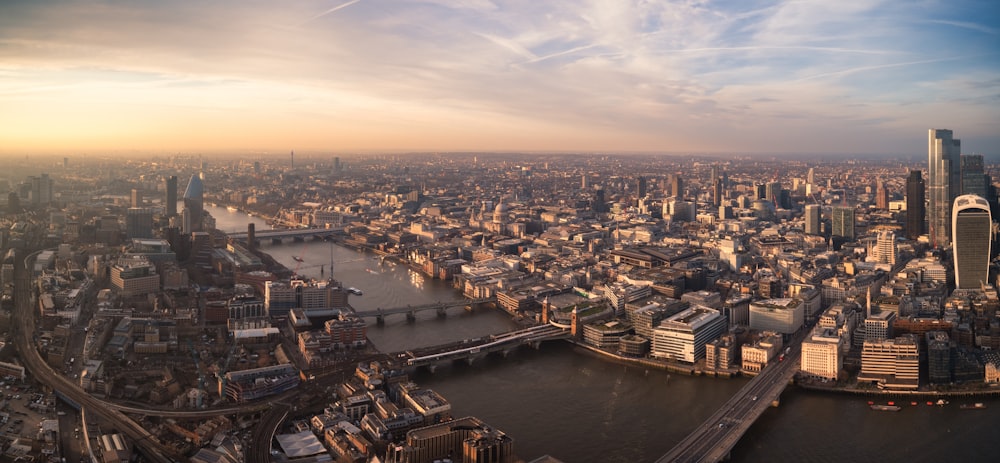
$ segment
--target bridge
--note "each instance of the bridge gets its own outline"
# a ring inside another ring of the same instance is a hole
[[[325,228],[294,228],[292,229],[276,229],[255,231],[255,239],[258,240],[270,239],[274,242],[280,242],[284,239],[291,238],[297,241],[301,241],[310,237],[320,239],[337,235],[342,233],[343,231],[339,229]],[[247,231],[240,232],[226,233],[231,240],[243,241],[247,240]]]
[[[373,310],[359,311],[355,311],[355,315],[362,318],[371,317],[376,317],[378,325],[384,324],[384,317],[388,315],[399,314],[407,314],[408,321],[414,321],[416,312],[431,310],[436,310],[439,317],[446,318],[446,309],[454,307],[466,306],[470,307],[477,304],[496,302],[496,297],[488,297],[490,298],[468,299],[463,299],[443,302],[439,301],[438,302],[414,306],[408,306],[384,309],[380,308]]]
[[[777,404],[780,395],[799,368],[801,349],[801,341],[809,330],[804,328],[793,340],[789,346],[791,350],[782,361],[771,363],[724,404],[700,426],[692,432],[665,455],[655,463],[682,462],[717,462],[727,459],[732,449],[754,422],[773,404]]]
[[[569,330],[546,324],[524,329],[476,339],[457,342],[415,351],[407,351],[395,355],[400,360],[405,359],[405,364],[412,367],[427,366],[433,371],[436,364],[451,361],[465,359],[470,365],[477,359],[491,353],[498,352],[505,356],[511,351],[522,345],[530,345],[536,348],[544,341],[569,338]]]

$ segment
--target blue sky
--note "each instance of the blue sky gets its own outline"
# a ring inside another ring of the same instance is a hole
[[[991,1],[598,1],[380,0],[191,2],[181,1],[11,2],[0,3],[0,145],[7,151],[84,151],[128,149],[203,152],[221,150],[352,152],[425,150],[626,151],[736,153],[826,153],[848,155],[925,155],[927,128],[951,128],[962,141],[964,153],[1000,154],[1000,6]]]

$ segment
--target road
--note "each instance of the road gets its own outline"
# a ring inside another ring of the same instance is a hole
[[[749,428],[780,395],[798,370],[802,339],[808,330],[804,329],[789,343],[790,351],[782,361],[770,363],[759,375],[750,381],[702,424],[664,456],[657,460],[657,463],[680,462],[717,462],[726,459],[729,453]]]

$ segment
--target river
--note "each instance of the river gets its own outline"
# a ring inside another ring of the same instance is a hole
[[[515,440],[515,452],[527,461],[547,453],[568,463],[609,462],[654,462],[737,391],[747,380],[684,376],[610,362],[563,342],[548,342],[538,350],[522,348],[505,359],[489,356],[470,366],[462,362],[440,367],[433,373],[418,369],[412,376],[416,383],[439,392],[451,402],[455,417],[474,415],[505,432]],[[906,404],[900,413],[870,411],[864,398],[806,391],[792,387],[782,395],[780,407],[769,409],[733,449],[732,462],[812,461],[996,461],[998,453],[993,448],[1000,401],[987,399],[988,410],[959,410],[958,401],[944,407]],[[364,291],[363,297],[352,296],[350,304],[359,309],[387,308],[455,299],[460,295],[444,282],[429,279],[401,265],[381,264],[370,255],[324,242],[307,241],[303,243],[262,244],[262,250],[303,275],[319,277],[321,266],[327,276],[333,261],[335,279]],[[415,323],[407,323],[403,315],[388,316],[385,326],[369,325],[368,336],[383,351],[392,352],[512,330],[518,328],[501,310],[480,308],[471,313],[456,307],[442,320],[432,311],[420,313]],[[216,219],[219,230],[245,230],[247,221],[254,221],[259,231],[268,228],[264,221],[218,207],[205,207]],[[304,258],[300,264],[293,256]]]

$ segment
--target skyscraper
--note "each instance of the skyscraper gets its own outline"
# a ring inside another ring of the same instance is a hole
[[[647,192],[647,181],[645,177],[639,176],[637,180],[637,197],[642,198],[646,196]]]
[[[142,190],[134,188],[131,191],[131,204],[132,208],[141,208],[143,203],[143,199]]]
[[[907,210],[906,229],[906,236],[908,239],[915,240],[924,233],[925,211],[925,184],[920,170],[912,170],[906,182],[906,206]]]
[[[202,230],[203,202],[203,193],[204,189],[202,180],[198,174],[193,174],[190,179],[184,194],[184,214],[183,233],[190,233]]]
[[[126,219],[126,235],[128,239],[139,238],[153,238],[152,226],[153,224],[152,216],[152,212],[149,208],[132,207],[127,210]]]
[[[683,180],[679,174],[672,174],[672,187],[671,196],[683,201],[684,189]]]
[[[988,282],[989,264],[991,247],[991,230],[992,222],[989,205],[985,199],[976,195],[963,195],[956,198],[953,206],[952,229],[956,289],[972,289],[979,288],[982,283]]]
[[[820,234],[820,224],[821,210],[819,205],[815,204],[805,205],[805,234],[818,235]]]
[[[169,218],[177,215],[177,176],[169,176],[166,181],[166,214]]]
[[[876,207],[881,210],[887,210],[889,197],[888,196],[888,192],[883,181],[880,178],[877,182],[876,193]]]
[[[832,209],[832,229],[831,233],[833,237],[842,239],[842,242],[847,242],[855,239],[855,220],[854,207],[846,206],[837,206]]]
[[[987,198],[987,187],[990,183],[984,171],[983,160],[983,155],[960,155],[961,162],[962,194],[974,194],[984,198]]]
[[[936,246],[945,246],[951,242],[951,209],[954,199],[960,194],[961,188],[960,161],[960,140],[953,138],[952,130],[942,129],[929,129],[929,136],[928,193],[929,197],[928,221],[932,244]]]

